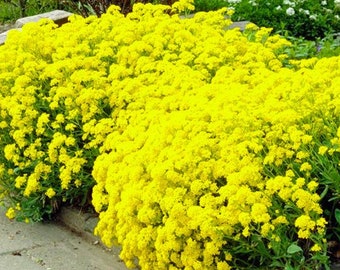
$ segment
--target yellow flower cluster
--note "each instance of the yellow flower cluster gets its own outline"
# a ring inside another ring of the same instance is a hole
[[[282,237],[293,237],[281,244],[307,240],[313,243],[312,252],[322,252],[325,248],[323,240],[326,222],[322,217],[314,165],[310,160],[311,150],[315,145],[321,154],[328,153],[324,145],[316,145],[313,139],[321,132],[330,134],[323,120],[330,119],[340,111],[340,57],[303,62],[294,62],[295,69],[284,68],[282,61],[286,58],[281,49],[290,44],[286,40],[270,33],[270,29],[258,28],[252,25],[242,32],[238,29],[228,30],[231,21],[224,17],[226,10],[207,13],[198,13],[191,19],[182,19],[177,15],[168,15],[168,6],[135,4],[133,12],[124,17],[114,5],[101,18],[72,16],[70,23],[58,28],[46,20],[26,25],[21,32],[11,30],[5,45],[0,48],[0,98],[1,160],[5,165],[5,175],[15,191],[27,199],[38,194],[49,199],[78,193],[82,186],[91,187],[91,169],[95,182],[91,202],[100,216],[96,232],[108,246],[117,243],[122,246],[121,257],[128,266],[134,266],[137,257],[141,269],[229,269],[238,266],[239,246],[243,245],[245,254],[262,243],[273,256],[286,256],[287,245],[282,247],[284,254],[275,249]],[[191,1],[180,1],[174,8],[183,11],[182,3]],[[7,216],[14,217],[15,213],[10,209]]]
[[[97,155],[99,147],[108,133],[113,130],[113,120],[101,119],[111,114],[106,91],[110,85],[107,76],[108,64],[104,64],[101,59],[102,55],[95,56],[96,52],[87,43],[87,32],[83,37],[83,44],[76,35],[73,39],[65,36],[66,32],[72,36],[73,29],[71,24],[59,29],[50,20],[42,20],[38,23],[30,23],[24,26],[22,32],[11,30],[5,45],[0,48],[0,127],[1,163],[5,164],[4,168],[1,193],[8,192],[15,203],[19,198],[35,202],[40,207],[33,207],[34,203],[26,204],[28,208],[16,214],[22,219],[27,217],[34,220],[39,220],[44,215],[50,213],[56,202],[73,200],[80,196],[86,198],[94,182],[91,176],[91,172],[93,161]],[[34,209],[40,209],[38,215]]]
[[[181,13],[179,12],[192,11],[195,9],[194,4],[194,0],[178,0],[180,1],[176,1],[172,6],[172,9],[175,11]]]

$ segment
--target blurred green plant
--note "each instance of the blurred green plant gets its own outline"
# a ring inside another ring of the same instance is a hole
[[[315,40],[319,38],[324,38],[330,34],[336,33],[340,31],[340,1],[336,0],[325,1],[313,0],[308,1],[286,0],[272,0],[270,1],[262,0],[195,0],[195,11],[204,11],[215,10],[224,7],[233,8],[235,12],[232,17],[232,21],[248,20],[260,26],[273,28],[275,32],[283,33],[288,32],[289,36],[300,37],[310,40]]]
[[[317,57],[319,58],[336,56],[340,55],[340,38],[334,35],[329,34],[323,38],[319,38],[313,41],[302,38],[298,38],[290,36],[286,36],[287,40],[291,41],[292,46],[285,48],[285,52],[287,53],[289,59],[305,59],[313,57]]]
[[[195,11],[206,11],[217,10],[223,7],[227,7],[228,6],[228,2],[224,0],[195,0],[194,3],[195,7]]]
[[[4,23],[5,22],[11,21],[14,19],[12,18],[16,18],[20,17],[20,11],[14,6],[10,4],[3,1],[1,1],[0,4],[0,22]]]
[[[37,0],[33,1],[27,0],[0,0],[0,22],[5,22],[14,21],[19,18],[22,17],[34,15],[45,12],[60,8],[59,0]]]
[[[264,26],[273,28],[275,32],[283,32],[288,31],[290,36],[298,37],[302,37],[306,39],[313,40],[326,37],[328,34],[332,34],[340,31],[340,1],[336,0],[323,1],[315,0],[304,1],[292,0],[274,0],[270,1],[264,0],[226,0],[227,6],[232,8],[236,11],[232,17],[233,21],[242,20],[248,20],[260,26]]]

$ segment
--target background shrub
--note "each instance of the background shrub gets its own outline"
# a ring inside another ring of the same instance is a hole
[[[19,0],[0,0],[0,22],[14,21],[19,18],[38,14],[56,9],[61,8],[59,0],[41,0],[37,1]]]
[[[250,21],[260,26],[270,27],[274,29],[274,32],[278,32],[284,35],[297,37],[302,37],[309,40],[314,40],[318,38],[323,38],[329,34],[340,32],[340,3],[336,0],[324,1],[314,0],[310,1],[282,0],[273,0],[269,1],[261,0],[216,0],[212,1],[206,0],[195,0],[196,11],[202,10],[203,11],[215,10],[224,7],[234,8],[235,12],[232,17],[232,21],[246,20]]]
[[[276,0],[270,1],[254,0],[242,0],[240,1],[227,1],[230,3],[234,3],[235,13],[233,16],[233,20],[248,20],[260,26],[272,27],[275,32],[285,33],[287,31],[288,35],[298,37],[302,37],[313,40],[324,37],[330,33],[335,33],[340,31],[339,20],[340,10],[337,1],[321,1],[317,0],[307,1],[288,1]]]

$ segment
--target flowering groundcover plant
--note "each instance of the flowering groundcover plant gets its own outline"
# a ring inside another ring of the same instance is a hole
[[[0,155],[1,165],[0,196],[8,209],[7,217],[34,222],[52,214],[62,202],[86,201],[92,191],[92,203],[100,218],[95,231],[107,246],[118,244],[122,246],[121,257],[130,268],[137,262],[142,269],[255,269],[264,268],[287,269],[317,269],[322,266],[329,268],[327,252],[327,226],[337,224],[333,213],[339,200],[339,163],[340,57],[289,61],[283,52],[290,42],[276,35],[270,35],[271,30],[250,24],[243,33],[238,29],[228,30],[231,20],[225,19],[226,10],[197,14],[188,20],[169,13],[193,7],[190,2],[178,1],[173,6],[136,4],[132,13],[124,17],[114,5],[101,18],[73,16],[68,24],[58,28],[49,20],[28,24],[20,31],[11,31],[5,45],[0,48]]]

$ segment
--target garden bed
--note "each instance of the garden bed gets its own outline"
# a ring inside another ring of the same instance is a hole
[[[208,13],[202,12],[184,20],[174,14],[185,10],[187,3],[181,1],[171,7],[136,4],[133,12],[124,16],[114,6],[99,18],[71,16],[70,22],[59,27],[48,20],[24,25],[21,31],[10,31],[5,45],[0,48],[0,152],[1,170],[0,195],[9,199],[7,217],[29,222],[49,218],[63,204],[91,204],[100,216],[95,232],[107,246],[118,244],[122,247],[121,258],[132,268],[136,260],[144,269],[207,269],[254,268],[301,269],[329,267],[330,261],[327,242],[337,241],[339,217],[339,164],[340,130],[338,120],[340,105],[339,57],[296,59],[290,54],[291,42],[265,28],[249,23],[242,32],[239,28],[231,29],[230,11],[226,9]]]

